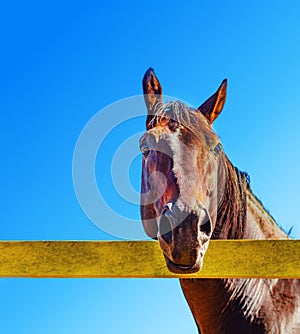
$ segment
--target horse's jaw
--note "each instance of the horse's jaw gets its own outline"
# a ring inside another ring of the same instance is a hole
[[[168,270],[173,273],[178,274],[191,274],[199,271],[202,269],[203,265],[204,256],[208,247],[209,241],[207,241],[201,246],[197,249],[197,253],[198,255],[194,263],[192,264],[179,264],[174,262],[164,253],[163,253]]]
[[[202,258],[193,265],[180,265],[176,264],[169,259],[166,255],[164,255],[167,267],[170,272],[177,274],[189,274],[197,272],[202,268],[203,260],[202,262]]]

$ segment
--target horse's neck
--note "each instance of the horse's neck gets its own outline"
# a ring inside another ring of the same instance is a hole
[[[262,284],[258,285],[246,280],[232,280],[210,279],[180,279],[182,289],[184,293],[199,329],[200,333],[208,334],[219,333],[217,334],[242,333],[265,333],[263,330],[263,324],[259,324],[255,319],[259,313],[259,309],[256,307],[257,303],[261,303],[261,292]],[[243,287],[250,291],[246,291],[250,294],[247,296],[243,294]],[[253,303],[251,298],[252,292],[256,299]]]
[[[199,333],[206,334],[222,334],[251,333],[264,334],[268,333],[279,334],[287,333],[292,334],[298,334],[300,329],[300,315],[299,300],[300,280],[244,279],[180,279],[181,286],[199,329]]]
[[[288,237],[279,227],[271,216],[265,209],[262,204],[252,192],[248,181],[248,177],[246,173],[240,172],[237,168],[233,167],[229,160],[224,155],[223,162],[223,169],[220,169],[219,182],[221,185],[219,193],[219,201],[217,219],[212,239],[279,239]]]
[[[199,333],[220,333],[221,331],[219,327],[224,321],[222,311],[226,304],[226,296],[223,281],[215,279],[180,279],[181,286],[187,301],[192,312],[199,329]]]
[[[283,284],[290,284],[286,281],[249,279],[181,279],[181,285],[192,312],[199,327],[203,329],[203,333],[229,333],[227,328],[234,328],[240,333],[266,333],[264,326],[272,326],[272,321],[278,321],[276,317],[280,311],[275,310],[270,293],[275,291]],[[241,173],[230,164],[228,168],[226,180],[229,174],[231,179],[225,186],[222,204],[218,211],[216,226],[212,239],[271,239],[288,238],[286,234],[281,230],[270,215],[264,208],[262,204],[251,191],[246,174]],[[257,322],[261,315],[262,309],[270,309],[275,318],[270,317],[268,325]],[[273,333],[280,333],[279,329]]]
[[[247,218],[246,225],[247,227],[243,239],[287,239],[288,237],[279,227],[274,220],[270,215],[264,208],[262,204],[256,197],[252,192],[250,188],[247,191]]]

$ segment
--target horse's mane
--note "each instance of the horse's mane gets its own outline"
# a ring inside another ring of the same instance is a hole
[[[247,190],[250,190],[249,178],[248,174],[239,170],[238,168],[234,167],[222,151],[222,164],[224,162],[226,173],[222,176],[226,178],[226,185],[219,201],[217,217],[217,222],[213,234],[212,239],[238,239],[243,238],[243,233],[246,227],[247,217]]]

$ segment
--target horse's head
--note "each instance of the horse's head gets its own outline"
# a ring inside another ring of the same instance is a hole
[[[146,124],[146,133],[140,138],[140,147],[143,154],[142,169],[141,204],[141,213],[144,229],[149,236],[158,239],[169,270],[176,273],[191,273],[201,269],[203,257],[216,224],[217,208],[220,198],[220,188],[225,179],[220,166],[222,162],[222,148],[218,137],[212,130],[212,124],[222,110],[226,95],[226,80],[222,83],[217,92],[197,109],[192,109],[180,102],[162,103],[162,88],[153,70],[149,69],[144,76],[143,83],[144,96],[148,112]]]

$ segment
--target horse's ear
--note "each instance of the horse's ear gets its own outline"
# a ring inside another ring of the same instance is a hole
[[[210,121],[211,125],[221,112],[225,103],[226,98],[227,80],[226,78],[221,84],[216,93],[214,94],[199,107],[198,110]]]
[[[148,125],[153,117],[153,115],[155,111],[155,107],[157,104],[162,102],[162,88],[158,79],[155,74],[153,69],[149,68],[146,72],[144,76],[142,84],[143,84],[143,90],[145,102],[146,106],[148,110],[148,114],[146,123],[146,127],[148,127]]]

